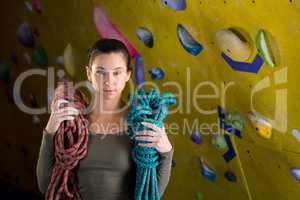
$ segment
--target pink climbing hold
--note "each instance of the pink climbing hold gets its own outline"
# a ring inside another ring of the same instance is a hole
[[[32,0],[32,6],[33,10],[34,10],[39,13],[41,14],[43,11],[43,6],[41,0]]]
[[[105,12],[102,7],[99,4],[95,6],[94,11],[94,21],[96,28],[97,32],[99,33],[102,38],[108,38],[117,39],[123,42],[126,46],[129,52],[131,57],[133,58],[137,55],[137,51],[134,47],[122,34],[118,29],[110,20],[107,16]]]

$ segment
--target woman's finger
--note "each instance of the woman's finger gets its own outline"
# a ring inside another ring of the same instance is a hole
[[[145,131],[143,131],[135,132],[135,135],[142,136],[143,135],[152,136],[156,135],[156,132],[149,130]]]
[[[156,132],[162,132],[163,130],[163,129],[151,123],[147,122],[142,122],[142,124],[150,128]]]
[[[156,145],[156,143],[139,143],[138,145],[146,147],[155,147]]]
[[[75,117],[79,114],[77,113],[63,113],[57,116],[58,117],[71,116]]]
[[[149,137],[145,136],[139,136],[134,138],[136,139],[134,140],[139,140],[152,142],[156,142],[160,139],[157,137],[151,137],[147,136]]]
[[[79,110],[73,107],[69,106],[64,108],[59,109],[56,113],[61,114],[59,113],[70,112],[78,112],[79,114]]]
[[[74,116],[79,115],[79,112],[77,111],[70,110],[72,111],[66,111],[55,114],[59,117],[66,116]]]
[[[72,116],[64,116],[59,118],[59,122],[61,123],[62,121],[73,120],[76,118]]]
[[[66,83],[68,84],[63,84],[58,86],[55,90],[55,92],[60,93],[72,92],[74,89],[72,85],[72,83]]]
[[[56,101],[53,107],[53,110],[56,111],[60,109],[60,105],[63,103],[68,103],[70,102],[64,99],[60,99]]]

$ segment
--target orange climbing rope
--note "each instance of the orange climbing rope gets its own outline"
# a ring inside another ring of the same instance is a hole
[[[61,200],[59,199],[68,200],[73,199],[78,200],[82,199],[78,191],[77,184],[76,169],[78,162],[82,159],[87,155],[88,135],[87,121],[81,113],[76,116],[74,120],[70,120],[62,122],[58,130],[55,134],[54,139],[55,155],[55,159],[51,175],[51,178],[45,197],[46,200]],[[64,107],[68,106],[72,106],[82,111],[87,107],[87,102],[83,99],[85,99],[84,94],[80,92],[76,94],[74,90],[70,85],[70,83],[65,80],[60,84],[64,87],[55,90],[54,97],[53,101],[55,102],[60,99],[65,99],[71,102],[63,105]]]

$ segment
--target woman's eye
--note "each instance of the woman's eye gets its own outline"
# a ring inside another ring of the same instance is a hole
[[[118,71],[114,72],[114,75],[118,75],[121,74],[121,71]]]
[[[96,71],[96,73],[101,75],[105,75],[107,73],[104,71]]]

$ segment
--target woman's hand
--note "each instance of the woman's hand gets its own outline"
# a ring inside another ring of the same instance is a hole
[[[169,140],[165,131],[165,127],[161,128],[151,123],[146,122],[142,122],[143,125],[153,130],[150,130],[138,132],[135,133],[136,135],[135,139],[137,140],[141,140],[151,142],[149,143],[139,143],[140,146],[150,147],[154,147],[159,153],[163,153],[171,151],[172,147],[172,146]]]
[[[52,111],[46,127],[45,129],[47,133],[54,134],[58,129],[61,123],[62,122],[66,120],[72,120],[76,117],[75,116],[79,114],[79,110],[73,107],[69,106],[64,108],[60,108],[60,106],[62,103],[66,103],[70,104],[70,102],[66,100],[62,99],[60,99],[51,105],[51,111]]]

